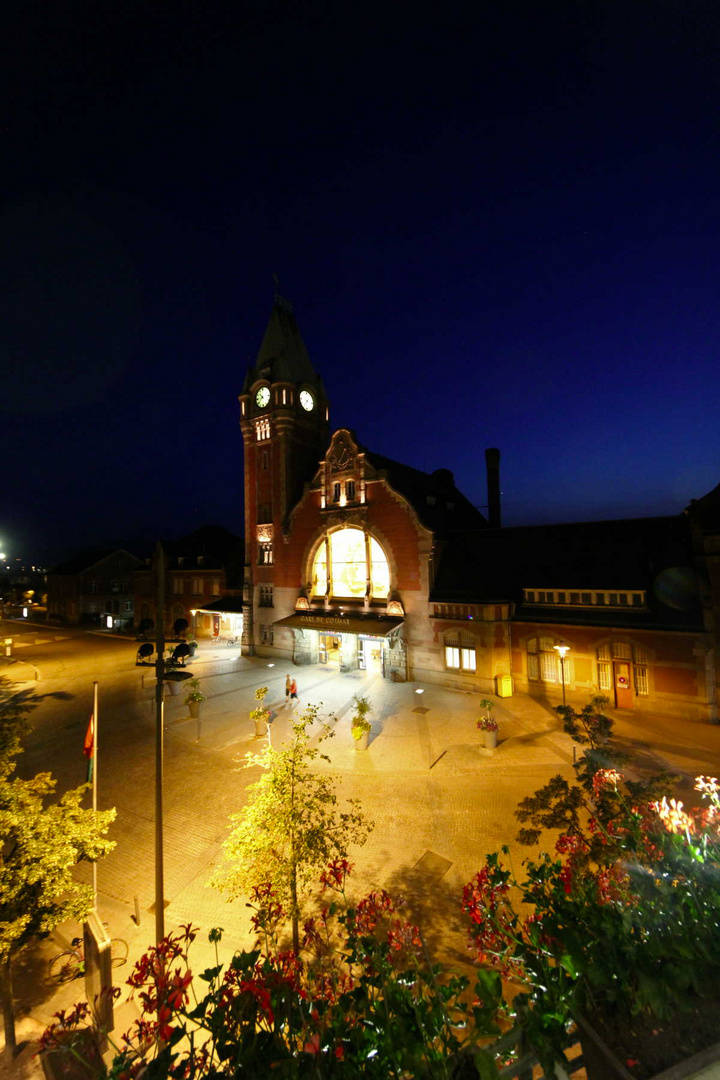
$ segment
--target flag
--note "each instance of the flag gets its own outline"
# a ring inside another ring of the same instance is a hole
[[[91,714],[86,732],[83,749],[83,754],[88,758],[87,773],[87,783],[91,782],[93,774],[94,744],[94,714]]]

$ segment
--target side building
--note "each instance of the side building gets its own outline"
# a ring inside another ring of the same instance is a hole
[[[242,540],[224,528],[217,526],[204,526],[179,540],[164,542],[165,568],[163,584],[163,625],[166,636],[171,637],[177,620],[185,620],[190,631],[199,639],[211,639],[226,635],[241,637],[242,631],[242,593],[243,551]],[[134,574],[136,629],[149,620],[154,626],[157,618],[157,584],[153,559],[148,559],[143,567]]]
[[[67,625],[85,624],[110,628],[127,629],[133,626],[135,611],[133,573],[144,565],[140,558],[120,548],[115,550],[86,551],[50,569],[47,574],[47,619]]]

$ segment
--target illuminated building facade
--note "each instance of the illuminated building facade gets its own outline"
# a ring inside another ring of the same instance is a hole
[[[720,604],[720,498],[716,491],[676,517],[516,529],[500,528],[499,452],[486,450],[488,489],[487,520],[457,489],[449,469],[427,474],[373,453],[347,428],[330,435],[329,406],[322,381],[312,366],[289,305],[277,297],[255,366],[248,371],[239,400],[245,459],[245,555],[243,649],[248,653],[293,660],[296,664],[332,663],[344,671],[369,670],[395,680],[418,680],[474,692],[507,695],[520,691],[559,704],[563,692],[570,702],[584,704],[592,693],[606,693],[614,707],[712,720],[717,718],[715,626]],[[557,646],[568,646],[562,662]]]

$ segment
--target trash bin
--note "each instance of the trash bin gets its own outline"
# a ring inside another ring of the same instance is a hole
[[[496,692],[497,696],[503,698],[512,696],[513,692],[512,680],[512,676],[508,674],[501,674],[495,676],[496,682]]]

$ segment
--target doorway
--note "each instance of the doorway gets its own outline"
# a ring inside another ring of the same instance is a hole
[[[617,708],[622,709],[633,709],[633,693],[631,683],[631,664],[627,661],[619,661],[615,660],[613,664],[615,697],[615,703]]]
[[[330,633],[321,633],[318,634],[318,656],[319,662],[325,664],[330,663],[339,665],[341,652],[341,640],[340,636]]]
[[[358,640],[358,667],[362,670],[366,670],[373,673],[379,673],[382,669],[382,661],[383,643],[381,638],[370,638],[361,636]]]

